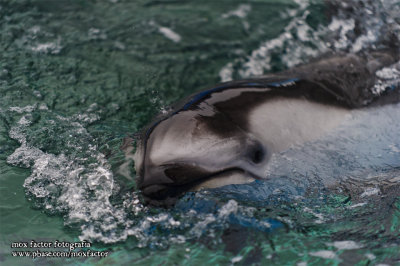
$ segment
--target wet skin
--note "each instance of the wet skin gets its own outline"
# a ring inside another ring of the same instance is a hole
[[[197,93],[178,105],[168,114],[163,116],[144,130],[134,157],[137,174],[137,183],[146,201],[156,205],[172,205],[177,197],[186,191],[235,184],[247,183],[257,179],[265,179],[268,162],[272,154],[283,151],[294,144],[300,144],[317,139],[339,125],[352,108],[361,108],[369,105],[400,101],[398,90],[393,90],[393,94],[376,99],[370,89],[374,84],[376,71],[395,62],[396,58],[391,52],[377,52],[369,54],[368,58],[352,54],[331,56],[321,60],[280,73],[246,80],[227,82]]]

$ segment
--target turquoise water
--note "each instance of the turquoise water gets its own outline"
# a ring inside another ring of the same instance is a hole
[[[305,146],[296,146],[272,158],[269,181],[186,194],[173,209],[166,210],[142,205],[136,187],[132,160],[120,149],[125,137],[133,136],[159,112],[167,110],[169,105],[187,95],[220,82],[286,69],[327,53],[338,51],[356,52],[384,46],[391,32],[399,36],[400,5],[398,1],[350,1],[349,6],[329,5],[321,1],[202,1],[39,1],[0,1],[0,96],[0,212],[0,261],[2,265],[51,264],[136,264],[140,265],[179,264],[299,264],[360,265],[384,263],[392,265],[400,262],[400,141],[400,104],[354,111],[342,126],[323,139]],[[85,239],[92,243],[91,251],[108,251],[108,257],[80,258],[17,258],[12,256],[12,251],[36,249],[11,248],[12,242],[28,242],[32,240],[77,242]],[[391,84],[398,84],[400,66],[392,66],[383,71],[374,89],[377,93]]]

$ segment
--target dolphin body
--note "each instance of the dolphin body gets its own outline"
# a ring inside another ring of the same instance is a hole
[[[368,56],[352,54],[333,55],[318,61],[276,74],[219,84],[215,87],[194,94],[177,106],[169,113],[160,117],[142,132],[134,157],[138,187],[142,192],[144,200],[154,205],[171,206],[183,192],[232,184],[239,184],[266,178],[266,168],[271,154],[283,151],[295,144],[299,144],[317,139],[340,124],[351,109],[400,101],[399,88],[395,88],[378,97],[372,93],[371,89],[375,83],[375,71],[392,64],[398,60],[390,51],[371,52]]]

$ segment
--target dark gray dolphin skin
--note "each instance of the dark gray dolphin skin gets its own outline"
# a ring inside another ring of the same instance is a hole
[[[250,79],[228,82],[194,94],[177,106],[169,113],[160,117],[143,131],[134,156],[138,187],[146,201],[154,205],[169,206],[184,192],[203,188],[244,183],[265,178],[268,161],[272,154],[286,149],[294,144],[299,144],[316,139],[339,125],[352,108],[359,108],[370,105],[400,101],[399,88],[394,88],[378,99],[371,91],[375,83],[375,72],[398,61],[397,54],[389,51],[375,51],[366,55],[346,54],[329,56],[324,59],[280,73]]]

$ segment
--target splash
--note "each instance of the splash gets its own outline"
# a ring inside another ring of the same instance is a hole
[[[388,90],[392,90],[396,88],[400,88],[400,62],[395,63],[391,66],[383,68],[380,70],[376,72],[376,77],[377,81],[375,83],[374,88],[373,86],[372,91],[375,95],[379,95]]]
[[[103,153],[99,152],[96,142],[86,129],[87,126],[99,120],[102,110],[94,103],[86,112],[69,117],[58,115],[44,108],[40,109],[35,106],[15,107],[10,107],[8,111],[17,113],[22,115],[18,122],[9,131],[10,137],[18,141],[21,145],[7,159],[8,164],[31,168],[31,175],[25,180],[24,185],[27,195],[36,207],[44,209],[47,213],[64,215],[66,225],[80,228],[82,240],[94,240],[106,243],[124,240],[127,236],[125,229],[129,224],[127,210],[123,206],[138,214],[142,208],[136,195],[131,196],[123,195],[122,207],[116,207],[110,202],[110,198],[119,191],[109,164]],[[30,134],[42,134],[42,129],[47,134],[49,143],[37,143],[35,138],[30,137]],[[61,153],[55,154],[54,146],[61,145]],[[39,121],[34,120],[37,113],[46,118]],[[61,135],[53,135],[56,131]]]
[[[331,1],[331,9],[335,10],[329,25],[318,25],[317,29],[313,29],[308,19],[311,15],[309,8],[315,1],[297,0],[298,8],[294,9],[288,9],[281,13],[282,18],[292,18],[281,34],[274,38],[262,43],[245,58],[240,57],[226,64],[220,71],[219,75],[222,82],[232,80],[236,70],[241,78],[247,78],[253,76],[259,76],[271,71],[280,64],[285,68],[291,68],[300,64],[308,62],[311,58],[315,58],[326,53],[345,52],[357,53],[363,50],[372,50],[384,47],[395,41],[400,42],[400,24],[397,19],[400,15],[400,8],[396,1],[377,1],[371,2],[352,0],[354,1]],[[281,59],[277,62],[271,59],[276,57]]]

